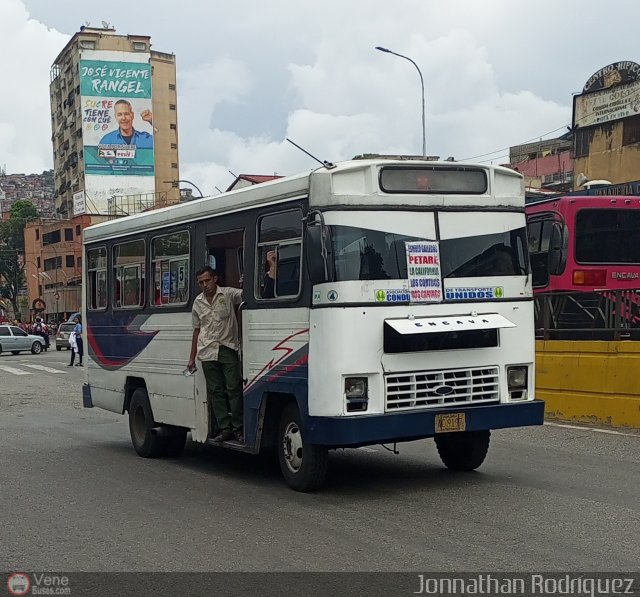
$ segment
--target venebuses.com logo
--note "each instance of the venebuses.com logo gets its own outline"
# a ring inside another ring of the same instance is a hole
[[[10,574],[7,580],[7,587],[10,594],[14,596],[22,596],[27,594],[31,586],[30,580],[27,574],[19,572],[15,572]]]
[[[71,594],[70,582],[68,576],[57,574],[32,572],[28,574],[23,572],[14,572],[9,574],[7,581],[7,588],[10,596],[39,595],[47,595],[66,596]]]

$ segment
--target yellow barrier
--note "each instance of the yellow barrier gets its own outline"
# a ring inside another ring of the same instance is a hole
[[[536,341],[536,397],[545,400],[545,418],[599,425],[640,429],[640,342],[628,341]]]

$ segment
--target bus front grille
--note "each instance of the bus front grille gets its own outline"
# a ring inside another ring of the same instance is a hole
[[[385,375],[386,405],[386,411],[392,411],[436,407],[466,405],[499,401],[499,374],[498,367],[484,367],[468,369],[454,369]]]

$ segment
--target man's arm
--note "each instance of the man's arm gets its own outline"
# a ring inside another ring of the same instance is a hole
[[[200,328],[194,328],[192,336],[192,340],[190,353],[189,360],[187,367],[189,369],[195,368],[195,361],[197,353],[197,346],[200,330]]]
[[[232,299],[233,304],[236,306],[240,304],[242,302],[243,298],[242,296],[243,292],[242,288],[238,288],[228,287],[228,290],[230,295]]]

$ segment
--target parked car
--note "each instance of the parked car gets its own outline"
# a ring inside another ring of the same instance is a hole
[[[0,352],[10,352],[15,355],[23,351],[30,351],[34,354],[39,354],[45,347],[45,340],[40,336],[29,334],[16,326],[8,325],[0,325]]]
[[[57,351],[61,351],[64,347],[69,351],[71,347],[69,341],[69,337],[75,326],[75,323],[62,323],[59,327],[55,337],[55,346]]]

